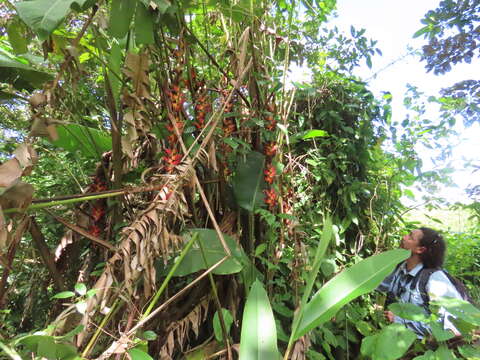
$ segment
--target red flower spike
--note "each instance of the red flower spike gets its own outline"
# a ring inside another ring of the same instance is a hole
[[[101,234],[101,228],[96,225],[92,225],[89,229],[89,233],[94,236],[97,237]]]
[[[277,149],[277,144],[274,142],[269,142],[264,145],[264,154],[269,157],[273,157],[276,155]]]
[[[94,221],[97,222],[105,215],[105,210],[101,207],[93,207],[91,212],[91,216]]]
[[[274,180],[276,173],[275,167],[271,164],[269,164],[265,170],[264,173],[265,176],[264,177],[265,181],[269,184],[271,184],[275,181]]]

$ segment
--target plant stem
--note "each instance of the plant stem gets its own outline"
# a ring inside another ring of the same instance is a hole
[[[192,237],[182,251],[179,257],[176,261],[164,280],[159,289],[154,296],[148,307],[142,315],[142,319],[145,319],[149,315],[161,296],[169,282],[171,278],[182,261],[198,237],[198,233],[194,233]]]

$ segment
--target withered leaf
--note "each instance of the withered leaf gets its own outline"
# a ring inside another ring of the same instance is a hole
[[[149,85],[149,78],[147,73],[149,64],[149,57],[145,54],[140,54],[128,53],[126,57],[124,73],[132,80],[135,95],[140,98],[150,98]]]
[[[22,175],[30,175],[34,165],[35,165],[38,160],[38,156],[32,145],[24,143],[17,147],[17,148],[14,152],[14,157],[18,160],[20,165],[23,170]]]
[[[19,161],[15,158],[9,160],[0,166],[0,194],[8,188],[12,186],[19,181],[19,179],[22,175],[22,170]],[[1,188],[6,188],[2,190]]]

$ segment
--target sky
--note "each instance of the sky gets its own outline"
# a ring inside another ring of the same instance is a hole
[[[407,83],[414,85],[427,95],[438,95],[439,90],[461,80],[477,78],[480,73],[480,63],[455,65],[451,71],[444,75],[438,76],[426,72],[424,63],[421,63],[419,57],[409,56],[397,61],[408,53],[408,46],[417,49],[426,42],[422,37],[413,40],[413,34],[423,26],[420,21],[428,10],[434,9],[438,6],[439,0],[409,0],[397,1],[375,0],[337,0],[337,18],[329,21],[349,35],[351,24],[358,30],[366,28],[365,36],[374,40],[378,40],[377,47],[381,49],[383,56],[374,56],[372,70],[365,65],[358,69],[356,75],[368,80],[370,88],[374,93],[379,94],[383,91],[390,91],[393,96],[392,107],[394,119],[403,120],[405,113],[403,106],[403,100]],[[480,184],[480,173],[472,174],[470,169],[463,168],[463,160],[480,160],[480,126],[477,124],[466,130],[459,126],[458,130],[462,132],[460,138],[449,139],[451,143],[455,144],[452,161],[457,166],[452,176],[459,188],[444,188],[440,195],[453,202],[457,200],[468,201],[463,189],[470,184]],[[424,165],[423,171],[427,171],[434,166],[429,158],[435,154],[425,152],[422,157]],[[431,118],[437,114],[429,114]],[[372,78],[375,73],[376,77]]]

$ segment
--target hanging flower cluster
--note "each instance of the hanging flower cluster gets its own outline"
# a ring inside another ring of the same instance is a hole
[[[106,213],[105,205],[106,206],[105,200],[99,199],[95,201],[91,207],[90,214],[91,224],[88,231],[91,235],[98,237],[102,232],[102,228],[104,228],[104,217]],[[92,193],[102,192],[107,190],[107,186],[105,180],[99,175],[94,177],[92,184],[88,188],[87,192]]]
[[[265,182],[269,185],[269,188],[264,191],[265,197],[264,201],[268,206],[271,211],[276,207],[277,203],[278,196],[273,186],[275,179],[276,175],[276,171],[275,167],[272,162],[277,152],[278,147],[276,141],[268,141],[264,143],[263,151],[266,157],[266,163],[264,173],[264,178]],[[268,113],[265,117],[265,129],[271,132],[275,130],[276,126],[276,121],[274,116],[276,108],[273,102],[266,105],[266,109]]]
[[[236,133],[237,129],[236,120],[234,116],[224,116],[222,123],[223,137],[226,138],[230,137]],[[221,162],[221,166],[223,170],[223,174],[222,174],[225,178],[229,176],[231,172],[228,166],[227,159],[227,155],[232,152],[231,146],[224,142],[221,146],[222,154],[223,158]],[[231,97],[227,103],[227,99],[229,95],[229,91],[225,90],[221,90],[222,102],[222,106],[225,106],[224,114],[231,114],[234,109],[235,97]]]
[[[191,80],[192,88],[196,95],[194,110],[195,110],[195,118],[194,125],[198,130],[202,130],[205,125],[207,116],[212,110],[210,99],[209,99],[205,83],[206,82],[202,80],[198,80],[195,70],[192,68],[190,72],[190,76]]]
[[[162,158],[165,167],[164,168],[167,173],[172,173],[179,164],[180,164],[182,156],[179,150],[178,138],[176,128],[180,137],[184,130],[183,111],[185,99],[182,87],[183,83],[182,78],[184,63],[184,44],[181,40],[178,48],[172,52],[175,59],[176,67],[173,71],[173,75],[169,87],[166,92],[171,108],[171,113],[173,117],[166,125],[166,129],[168,132],[167,141],[167,145],[165,149],[165,154]]]

